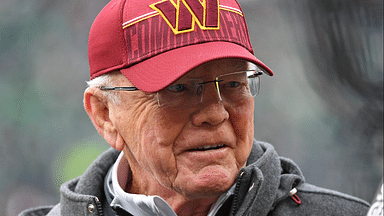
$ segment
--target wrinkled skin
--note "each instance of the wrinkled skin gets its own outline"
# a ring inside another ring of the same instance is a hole
[[[121,104],[112,104],[102,97],[98,89],[92,89],[85,92],[85,107],[99,133],[103,136],[110,145],[119,150],[123,150],[125,157],[129,162],[132,174],[127,183],[125,190],[131,193],[154,195],[158,195],[165,199],[179,215],[206,215],[211,204],[215,202],[219,196],[233,185],[240,169],[244,166],[252,148],[253,132],[253,118],[254,102],[253,97],[235,105],[231,105],[219,100],[218,95],[213,83],[205,85],[202,103],[186,109],[177,109],[158,106],[156,95],[140,91],[130,92],[118,92],[122,100]],[[192,70],[180,79],[191,78],[201,78],[208,81],[213,80],[216,76],[248,68],[248,64],[244,60],[230,59],[222,59],[206,63]],[[216,144],[225,144],[223,148],[206,151],[196,151],[197,147]],[[117,86],[133,86],[121,73],[117,80]]]

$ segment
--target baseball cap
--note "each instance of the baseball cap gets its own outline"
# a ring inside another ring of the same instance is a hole
[[[267,74],[272,76],[273,72],[263,63],[255,57],[251,45],[243,12],[236,0],[111,0],[102,10],[96,18],[90,30],[88,45],[88,54],[91,79],[112,71],[119,70],[126,76],[131,83],[139,89],[146,92],[155,92],[164,88],[194,68],[208,61],[225,58],[237,58],[246,60],[254,63]]]

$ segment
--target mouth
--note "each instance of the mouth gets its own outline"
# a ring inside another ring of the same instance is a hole
[[[187,150],[190,151],[204,151],[215,150],[220,149],[226,146],[227,145],[221,144],[218,144],[214,145],[207,145],[203,146],[193,149]]]

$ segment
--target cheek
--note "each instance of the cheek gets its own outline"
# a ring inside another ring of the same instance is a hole
[[[135,136],[137,136],[137,142],[146,146],[150,143],[155,147],[159,147],[168,149],[173,147],[174,142],[179,135],[186,124],[187,121],[188,120],[181,115],[177,115],[177,113],[167,113],[162,110],[156,106],[155,108],[149,108],[140,113],[135,126]]]
[[[128,145],[132,152],[137,162],[145,169],[149,172],[165,186],[167,186],[168,179],[175,177],[177,173],[176,166],[176,161],[173,152],[173,148],[174,142],[181,132],[186,123],[184,118],[176,113],[171,114],[167,113],[160,109],[157,106],[153,107],[146,107],[145,109],[138,113],[139,115],[136,121],[134,131],[136,132],[132,136],[136,137],[133,145],[129,144]]]
[[[240,106],[234,107],[230,110],[230,120],[233,126],[237,139],[237,147],[235,155],[237,162],[240,167],[245,165],[247,159],[250,153],[252,146],[254,134],[254,107],[253,98]]]
[[[245,103],[235,107],[229,108],[230,118],[231,123],[232,123],[234,130],[238,139],[245,142],[253,139],[254,131],[254,124],[253,126],[254,118],[254,110],[253,97],[252,100],[247,100]]]

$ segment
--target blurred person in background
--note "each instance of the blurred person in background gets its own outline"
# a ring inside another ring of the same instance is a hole
[[[253,55],[243,13],[237,2],[233,0],[207,0],[202,3],[198,0],[174,1],[133,1],[113,0],[100,12],[90,31],[88,49],[91,79],[84,95],[84,107],[96,129],[112,148],[105,152],[90,165],[83,175],[66,183],[61,186],[61,202],[56,206],[40,207],[24,211],[21,215],[318,215],[366,215],[370,205],[361,199],[306,183],[300,169],[292,160],[278,156],[272,145],[254,139],[254,98],[260,91],[260,77],[264,74],[272,76],[273,72]]]

